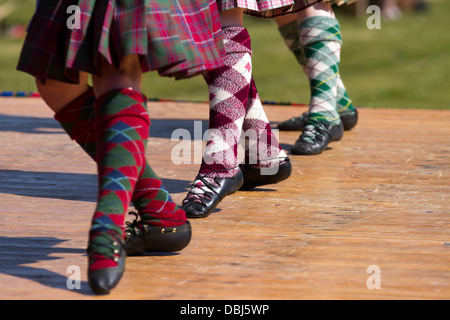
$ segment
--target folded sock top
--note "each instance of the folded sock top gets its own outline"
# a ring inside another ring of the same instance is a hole
[[[311,44],[318,41],[336,41],[342,44],[342,40],[341,33],[338,20],[333,17],[317,16],[313,16],[315,17],[310,17],[302,21],[298,26],[300,35],[300,43],[304,46]]]
[[[226,53],[233,53],[242,52],[251,54],[251,39],[249,34],[246,28],[238,26],[231,26],[222,28],[223,35],[224,41],[224,45]]]

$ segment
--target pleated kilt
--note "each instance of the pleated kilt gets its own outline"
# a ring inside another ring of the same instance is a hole
[[[340,5],[346,3],[351,3],[359,0],[217,0],[217,4],[219,11],[229,10],[236,8],[244,8],[244,14],[265,18],[272,18],[283,15],[295,13],[320,2],[328,2],[331,4],[336,4]]]
[[[38,2],[36,11],[29,25],[27,35],[20,56],[17,69],[28,73],[40,79],[52,79],[70,83],[79,83],[79,71],[101,75],[101,61],[105,58],[111,65],[119,66],[124,55],[139,54],[142,72],[157,70],[161,76],[173,77],[180,79],[215,69],[223,65],[221,57],[224,53],[221,27],[215,0],[58,0],[46,0]],[[78,6],[79,12],[68,10],[71,5]],[[79,17],[79,25],[74,17]]]
[[[302,10],[308,7],[316,4],[320,2],[327,2],[331,4],[331,5],[335,4],[337,5],[350,4],[355,2],[359,0],[295,0],[295,3],[292,9],[292,12],[297,12]]]
[[[223,11],[232,9],[237,8],[243,8],[245,14],[256,16],[264,18],[271,18],[282,15],[291,10],[294,4],[294,0],[216,0],[219,11]]]

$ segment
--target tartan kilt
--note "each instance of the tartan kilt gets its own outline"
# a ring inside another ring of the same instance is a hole
[[[272,18],[283,15],[295,13],[320,2],[328,2],[331,4],[336,4],[341,5],[345,3],[350,4],[359,0],[217,0],[217,4],[219,11],[229,10],[235,8],[244,8],[244,14],[265,18]]]
[[[331,5],[337,4],[336,5],[350,4],[355,2],[359,0],[295,0],[295,3],[292,9],[292,12],[297,12],[316,4],[320,2],[327,2]]]
[[[42,80],[47,78],[70,83],[79,83],[79,71],[101,75],[101,62],[103,58],[112,65],[118,67],[123,57],[129,54],[137,54],[140,58],[142,72],[157,70],[160,75],[180,79],[189,77],[223,66],[221,57],[224,53],[221,27],[215,0],[47,0],[39,2],[35,13],[28,27],[27,35],[20,56],[17,69],[28,73]],[[79,25],[69,28],[70,17],[74,15],[74,11],[67,10],[72,4],[79,7]]]
[[[216,0],[219,11],[223,11],[232,9],[237,8],[243,8],[245,14],[265,18],[271,18],[282,15],[291,10],[294,4],[294,0]]]

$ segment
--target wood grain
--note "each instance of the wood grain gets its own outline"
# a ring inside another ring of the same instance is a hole
[[[127,257],[126,271],[119,285],[109,296],[93,296],[87,283],[85,250],[90,219],[95,206],[97,182],[95,164],[56,124],[50,111],[39,98],[1,98],[0,106],[0,299],[272,299],[450,299],[450,111],[432,110],[359,109],[360,119],[356,129],[346,133],[341,141],[330,144],[330,149],[317,156],[292,156],[293,174],[288,181],[250,191],[241,191],[226,198],[209,218],[192,220],[193,236],[191,244],[179,254]],[[150,102],[149,106],[152,120],[151,137],[148,147],[148,160],[179,204],[198,171],[198,163],[174,165],[171,160],[171,149],[180,142],[171,140],[171,133],[178,128],[186,128],[193,134],[193,121],[202,120],[204,130],[207,125],[208,109],[207,104]],[[274,123],[305,111],[303,107],[265,106],[268,116]],[[81,269],[81,289],[67,288],[68,268],[73,264]],[[380,289],[369,289],[367,268],[374,265],[380,268]],[[287,152],[298,137],[298,132],[280,132],[280,139]]]

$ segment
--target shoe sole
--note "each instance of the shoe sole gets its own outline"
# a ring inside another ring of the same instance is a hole
[[[165,252],[167,253],[180,251],[186,247],[190,243],[192,236],[192,228],[188,220],[184,224],[174,227],[164,227],[148,226],[147,231],[143,236],[138,239],[139,243],[125,243],[125,247],[127,256],[137,256],[148,253],[155,252]]]
[[[277,173],[273,176],[267,176],[268,179],[266,181],[262,180],[257,182],[246,182],[244,170],[242,170],[244,174],[244,182],[240,189],[238,190],[246,190],[266,185],[275,184],[276,184],[285,180],[290,177],[292,171],[292,167],[291,162],[289,158],[286,158],[286,163],[279,166],[279,169]],[[287,163],[287,167],[285,170],[283,166]]]

